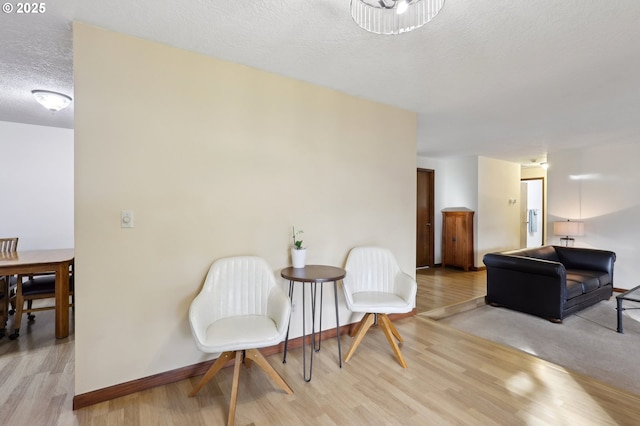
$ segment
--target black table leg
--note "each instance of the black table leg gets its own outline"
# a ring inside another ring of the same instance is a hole
[[[310,297],[311,301],[312,317],[312,329],[310,355],[310,360],[308,372],[307,376],[306,359],[306,298],[305,285],[302,285],[303,323],[303,332],[302,336],[303,348],[303,377],[306,382],[310,382],[312,377],[313,355],[313,349],[315,338],[314,330],[315,324],[314,318],[315,308],[315,303],[314,290],[312,286]]]
[[[616,298],[617,300],[617,332],[619,333],[623,333],[622,318],[622,310],[623,312],[622,303],[622,299],[620,298]]]
[[[286,359],[288,346],[289,330],[290,330],[291,314],[290,316],[285,339],[284,350],[283,359],[283,363],[286,363]],[[289,283],[289,298],[291,302],[293,299],[293,288],[294,284],[292,280]]]
[[[299,281],[289,280],[289,297],[292,302],[293,299],[295,282],[302,282],[302,313],[303,319],[302,323],[303,375],[305,382],[310,382],[312,377],[313,362],[314,352],[318,352],[321,348],[322,334],[323,300],[323,290],[322,286],[325,281]],[[339,311],[337,289],[337,281],[334,281],[334,298],[336,314],[336,335],[338,346],[339,365],[342,369],[342,358],[340,332]],[[307,367],[307,343],[306,312],[307,308],[306,291],[307,282],[310,286],[310,291],[309,300],[311,310],[310,314],[311,318],[311,325],[310,346],[308,368]],[[285,339],[284,346],[283,363],[286,363],[286,359],[288,351],[288,342],[290,329],[291,317],[290,316]],[[317,299],[318,283],[321,287],[320,292],[320,306],[317,305]],[[316,333],[316,313],[318,316],[319,327]],[[315,311],[319,308],[319,312]]]
[[[319,321],[319,329],[318,333],[319,337],[318,337],[317,341],[314,341],[314,349],[317,353],[321,348],[322,334],[322,323],[323,301],[323,283],[319,283],[321,288],[320,292],[321,300],[320,298]],[[312,287],[315,295],[317,296],[317,283],[312,283]],[[315,317],[315,299],[314,301],[314,319]]]
[[[337,283],[338,282],[334,281],[334,296],[335,302],[336,324],[336,334],[338,347],[339,361],[339,365],[341,369],[342,367],[341,344],[340,333],[339,313],[338,304],[337,287]]]

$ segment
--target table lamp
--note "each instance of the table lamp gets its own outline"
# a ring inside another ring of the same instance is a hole
[[[582,222],[566,220],[567,221],[558,221],[554,222],[554,235],[558,236],[562,236],[560,239],[561,243],[568,247],[571,242],[571,246],[575,241],[573,237],[580,236],[584,236],[584,223]]]

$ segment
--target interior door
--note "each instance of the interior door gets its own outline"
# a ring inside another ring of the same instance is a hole
[[[433,229],[434,211],[434,171],[426,169],[417,169],[417,212],[416,216],[417,220],[416,225],[416,268],[434,267],[434,233]]]

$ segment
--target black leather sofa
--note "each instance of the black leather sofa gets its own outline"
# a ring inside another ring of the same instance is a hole
[[[613,290],[613,274],[616,257],[615,252],[593,249],[556,246],[543,246],[498,253],[487,253],[483,259],[487,272],[487,288],[486,303],[495,306],[500,306],[538,316],[559,323],[567,316],[584,308],[611,297]]]

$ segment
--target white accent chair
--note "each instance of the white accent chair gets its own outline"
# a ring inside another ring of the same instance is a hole
[[[225,258],[215,261],[209,270],[202,289],[190,305],[189,316],[190,325],[197,347],[205,353],[221,353],[188,396],[192,397],[229,361],[235,358],[231,397],[229,406],[228,425],[234,425],[240,367],[242,363],[248,364],[253,361],[288,394],[294,393],[289,386],[257,349],[276,345],[283,341],[287,330],[291,309],[290,301],[286,294],[277,284],[272,270],[266,261],[258,257],[247,256]]]
[[[390,250],[377,247],[356,247],[351,250],[348,256],[345,268],[347,272],[343,282],[343,287],[347,306],[352,312],[365,314],[360,322],[351,333],[354,338],[351,346],[346,355],[345,362],[349,361],[369,328],[375,323],[380,325],[399,362],[403,368],[407,368],[406,363],[394,338],[403,343],[402,337],[389,319],[388,314],[411,312],[414,307],[417,288],[417,283],[412,277],[402,271]]]

